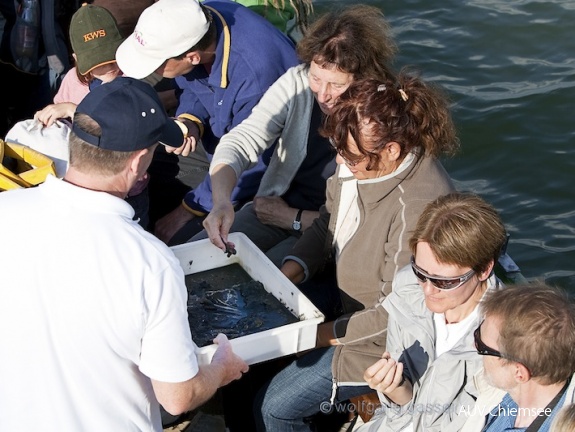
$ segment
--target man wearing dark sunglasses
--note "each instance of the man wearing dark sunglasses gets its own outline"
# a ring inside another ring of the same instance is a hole
[[[506,233],[501,219],[493,207],[475,195],[455,193],[438,198],[425,208],[410,239],[412,255],[411,263],[397,274],[393,282],[393,292],[382,302],[389,315],[386,351],[383,357],[366,370],[364,377],[371,388],[376,389],[384,409],[359,431],[459,431],[466,421],[468,410],[472,409],[478,393],[472,377],[481,370],[481,359],[475,348],[473,334],[480,321],[478,306],[485,293],[501,288],[501,284],[493,274],[493,267],[505,242]]]
[[[563,405],[573,403],[575,398],[575,384],[572,377],[575,372],[575,305],[563,291],[538,283],[524,286],[519,285],[487,294],[481,304],[484,320],[474,333],[475,345],[479,354],[483,356],[484,375],[490,385],[507,392],[490,413],[491,407],[478,414],[482,417],[486,415],[483,432],[495,432],[511,429],[521,431],[548,431],[556,414]],[[480,418],[473,421],[483,424]]]

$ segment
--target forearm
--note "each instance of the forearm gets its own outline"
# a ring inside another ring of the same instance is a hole
[[[304,231],[311,226],[316,218],[319,217],[319,211],[305,210],[304,210],[301,217],[302,231]]]
[[[235,171],[229,166],[225,164],[218,164],[212,171],[210,175],[212,184],[212,197],[214,205],[215,206],[222,202],[227,202],[231,201],[231,195],[233,190],[237,183],[237,177]]]
[[[335,336],[334,327],[334,322],[325,322],[327,323],[322,323],[318,325],[317,331],[316,342],[316,348],[333,346],[340,345],[337,340]]]
[[[179,383],[168,383],[152,380],[152,383],[156,397],[162,406],[172,415],[178,415],[196,408],[204,403],[212,397],[221,385],[223,380],[224,372],[223,366],[210,364],[206,366],[201,366],[199,371],[194,377],[187,381]]]
[[[190,116],[185,114],[182,114],[175,119],[180,126],[184,135],[184,138],[190,137],[194,137],[198,143],[203,133],[203,127],[202,123],[198,120],[191,120],[196,119],[194,116]]]
[[[200,367],[200,371],[196,377],[197,381],[193,386],[192,393],[192,397],[190,400],[187,411],[193,410],[208,401],[215,394],[216,390],[224,384],[225,369],[223,365],[217,364],[212,364]]]

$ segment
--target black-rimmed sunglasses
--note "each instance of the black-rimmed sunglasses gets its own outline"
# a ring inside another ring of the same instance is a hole
[[[504,354],[499,351],[489,347],[481,340],[481,334],[480,329],[483,322],[474,330],[474,339],[475,347],[479,355],[488,356],[492,356],[508,360],[522,364],[528,370],[530,374],[532,374],[531,369],[522,361],[508,356]]]
[[[481,324],[474,330],[474,341],[477,352],[481,355],[488,356],[492,356],[501,358],[505,358],[502,353],[494,349],[487,346],[481,339],[481,334],[480,332]]]
[[[437,288],[445,291],[449,290],[453,290],[460,287],[472,277],[476,273],[473,269],[463,275],[456,277],[444,277],[432,276],[415,264],[415,258],[413,255],[411,258],[411,266],[414,273],[419,282],[424,283],[428,281]]]

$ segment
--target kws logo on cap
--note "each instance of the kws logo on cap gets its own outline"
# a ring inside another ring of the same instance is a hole
[[[94,40],[94,39],[106,37],[106,33],[105,29],[102,29],[90,32],[83,35],[84,42],[86,42]]]

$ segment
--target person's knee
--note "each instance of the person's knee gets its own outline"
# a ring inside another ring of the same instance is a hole
[[[267,385],[256,394],[253,406],[253,415],[257,431],[274,430],[270,427],[274,420],[275,404],[273,396],[268,397],[267,390]]]
[[[261,419],[271,418],[273,413],[277,413],[278,409],[278,402],[281,404],[283,397],[278,398],[279,394],[277,392],[276,394],[269,392],[267,387],[261,389],[256,395],[254,402],[254,414],[256,418],[263,418]]]

